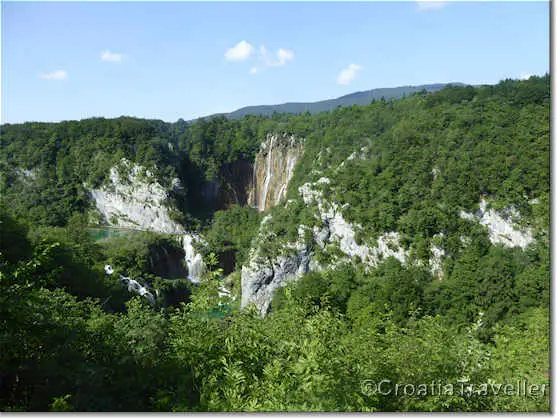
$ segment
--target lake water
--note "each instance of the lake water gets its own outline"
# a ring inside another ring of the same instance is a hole
[[[95,227],[88,229],[88,234],[92,237],[94,241],[118,237],[129,237],[140,233],[140,231],[131,229],[120,228],[114,227]]]

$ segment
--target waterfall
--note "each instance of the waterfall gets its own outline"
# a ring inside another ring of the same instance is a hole
[[[185,260],[187,265],[188,273],[188,278],[191,282],[196,283],[200,281],[203,271],[204,267],[203,260],[201,254],[197,253],[193,245],[194,236],[190,234],[183,235],[183,246],[185,253]]]
[[[282,184],[280,188],[277,193],[275,193],[274,205],[278,205],[281,199],[286,196],[286,193],[289,182],[293,175],[295,167],[297,163],[299,155],[297,149],[289,149],[286,153],[283,176],[281,177]],[[281,167],[283,166],[281,162]]]
[[[297,140],[293,136],[287,137],[283,134],[282,136],[272,135],[269,134],[261,144],[259,152],[256,156],[253,168],[253,183],[249,193],[248,203],[262,212],[279,203],[285,197],[289,183],[293,175],[296,165],[303,153],[303,139]]]
[[[119,274],[120,279],[124,285],[127,285],[128,291],[137,293],[142,296],[148,299],[150,303],[154,306],[156,306],[156,302],[155,298],[151,292],[145,286],[141,285],[141,283],[134,279]],[[113,275],[114,269],[109,265],[105,265],[104,270],[107,275]],[[157,295],[158,297],[158,290],[156,290]]]
[[[156,302],[155,298],[151,292],[144,286],[140,284],[137,280],[127,277],[120,275],[120,279],[128,286],[128,291],[138,293],[148,299],[153,306],[155,306]]]
[[[263,187],[261,193],[260,199],[258,204],[259,206],[259,211],[265,211],[265,206],[269,185],[272,175],[272,151],[274,142],[276,137],[272,136],[270,141],[269,148],[267,156],[266,171]]]

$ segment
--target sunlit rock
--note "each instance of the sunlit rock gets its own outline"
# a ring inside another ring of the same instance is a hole
[[[294,136],[286,136],[268,135],[261,145],[255,160],[254,168],[253,183],[252,187],[249,193],[248,201],[249,205],[257,208],[260,212],[264,211],[277,204],[286,196],[288,185],[293,175],[295,166],[303,154],[303,140],[296,139]]]
[[[533,234],[531,228],[521,228],[513,221],[522,219],[515,207],[506,208],[504,215],[492,209],[487,210],[488,204],[486,200],[482,199],[479,206],[481,208],[474,214],[468,213],[464,211],[460,211],[461,218],[477,222],[487,228],[489,232],[489,238],[492,244],[500,244],[506,247],[518,247],[525,248],[534,241]]]
[[[169,196],[167,191],[157,180],[152,173],[140,166],[123,159],[118,167],[110,168],[109,183],[98,189],[91,189],[90,192],[96,207],[110,226],[141,229],[170,234],[180,234],[185,232],[183,227],[171,219],[167,202]],[[175,188],[181,185],[176,179],[172,184]]]
[[[302,185],[299,189],[300,195],[306,204],[317,203],[318,209],[316,220],[322,227],[313,227],[299,226],[298,232],[299,238],[295,243],[284,243],[280,253],[275,255],[264,255],[260,246],[252,250],[248,263],[242,267],[242,308],[253,302],[263,316],[268,312],[274,294],[277,289],[313,270],[320,270],[321,266],[315,261],[314,254],[304,238],[306,231],[310,231],[314,242],[325,252],[328,245],[336,245],[345,256],[336,262],[349,262],[354,257],[358,258],[365,264],[371,268],[392,255],[404,264],[409,253],[399,245],[399,234],[395,232],[384,233],[377,240],[375,246],[357,243],[355,236],[355,226],[344,219],[337,204],[324,201],[319,185],[330,183],[328,178],[321,178],[315,183]],[[270,216],[263,221],[256,243],[264,243],[271,238],[272,233],[267,231],[266,222]]]

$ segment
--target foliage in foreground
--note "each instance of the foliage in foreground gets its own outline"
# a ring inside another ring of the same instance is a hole
[[[230,304],[226,297],[218,297],[219,277],[209,272],[211,277],[195,289],[189,303],[157,311],[137,296],[129,300],[124,311],[108,314],[99,300],[78,298],[53,284],[61,272],[44,270],[56,256],[57,243],[46,246],[31,246],[32,255],[23,255],[16,261],[2,258],[0,276],[1,338],[0,342],[1,404],[3,410],[146,411],[416,411],[547,411],[549,407],[549,313],[545,304],[528,308],[521,314],[493,325],[489,339],[481,336],[484,320],[481,314],[463,327],[453,327],[448,316],[411,314],[403,318],[398,314],[403,307],[394,296],[396,289],[369,294],[365,285],[377,280],[364,275],[350,286],[349,275],[343,271],[326,273],[330,290],[345,284],[349,290],[345,299],[334,301],[325,288],[311,297],[291,286],[284,289],[280,303],[267,318],[261,319],[254,310],[224,312],[221,304]],[[478,388],[468,391],[470,385],[515,385],[526,380],[530,384],[546,385],[545,395],[510,396]],[[393,392],[396,383],[404,385],[453,385],[453,392],[430,390],[424,395]],[[379,311],[373,295],[383,295],[391,305]],[[385,266],[380,276],[399,268]],[[372,391],[377,383],[382,383],[380,392]]]

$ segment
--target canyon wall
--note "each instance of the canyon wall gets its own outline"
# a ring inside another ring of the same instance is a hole
[[[188,279],[193,282],[198,282],[204,267],[202,257],[195,249],[193,245],[193,240],[202,240],[196,235],[186,232],[183,226],[173,220],[170,215],[171,211],[177,211],[168,204],[169,193],[157,180],[153,174],[144,168],[127,160],[123,159],[118,166],[111,168],[108,183],[97,189],[91,189],[90,193],[97,209],[103,217],[106,223],[113,226],[171,234],[181,236],[181,242],[184,248]],[[181,276],[185,274],[176,260],[169,262],[171,258],[167,258],[166,265],[162,270],[168,276]],[[180,187],[179,179],[174,179],[171,186],[176,189]]]
[[[109,182],[98,189],[91,189],[90,193],[97,209],[102,215],[108,225],[119,227],[139,229],[171,234],[182,234],[186,231],[181,225],[171,219],[167,201],[169,196],[168,191],[160,184],[152,173],[144,168],[123,158],[119,166],[110,168]],[[173,184],[180,182],[176,179]]]
[[[337,203],[325,200],[320,186],[330,182],[328,178],[321,178],[317,182],[304,184],[298,190],[301,198],[308,205],[317,205],[315,216],[315,225],[311,227],[300,225],[298,229],[299,240],[294,243],[285,243],[280,254],[269,256],[263,255],[259,246],[253,249],[247,264],[241,268],[242,294],[241,307],[254,303],[261,314],[265,315],[269,311],[274,292],[279,288],[311,271],[322,269],[315,257],[315,247],[325,252],[337,248],[343,256],[335,257],[327,268],[333,268],[340,263],[358,261],[369,267],[374,267],[389,257],[394,257],[404,264],[408,258],[408,251],[399,245],[399,234],[395,232],[387,232],[379,236],[374,244],[366,243],[358,244],[355,237],[360,226],[352,224],[345,220]],[[260,232],[255,243],[263,243],[268,240],[267,235],[273,233],[267,231],[265,220],[270,220],[270,215],[261,223]],[[304,238],[308,229],[311,233],[311,243],[307,243]]]
[[[256,157],[254,165],[252,186],[249,192],[248,200],[248,204],[256,208],[261,212],[267,210],[273,206],[278,204],[286,195],[288,185],[293,175],[295,166],[303,154],[303,139],[297,139],[293,136],[282,135],[282,136],[269,134],[262,143],[259,151]]]
[[[246,265],[242,267],[242,308],[253,303],[263,316],[270,310],[274,292],[279,288],[300,278],[308,272],[321,269],[315,258],[315,249],[332,255],[339,255],[333,249],[341,250],[340,256],[334,256],[326,269],[332,269],[340,263],[362,263],[367,269],[375,267],[392,256],[403,264],[415,264],[423,267],[424,262],[410,256],[410,249],[403,248],[400,243],[400,234],[394,231],[381,234],[375,241],[359,243],[356,239],[356,233],[362,226],[348,222],[343,216],[341,208],[336,202],[327,201],[323,193],[323,187],[331,182],[328,178],[323,177],[315,182],[302,185],[299,189],[299,195],[305,204],[316,207],[314,226],[299,225],[299,240],[294,243],[283,243],[280,253],[271,256],[263,254],[257,244],[272,240],[273,233],[266,230],[266,223],[262,222],[256,244]],[[483,225],[487,228],[491,242],[508,247],[520,247],[524,249],[535,241],[531,228],[520,227],[515,223],[522,218],[514,208],[507,209],[503,215],[488,207],[487,201],[482,200],[476,214],[461,212],[460,216]],[[445,252],[441,245],[443,237],[442,232],[434,235],[430,248],[431,256],[425,263],[432,275],[439,280],[443,279]],[[304,232],[309,230],[311,234],[311,242],[304,241]]]

